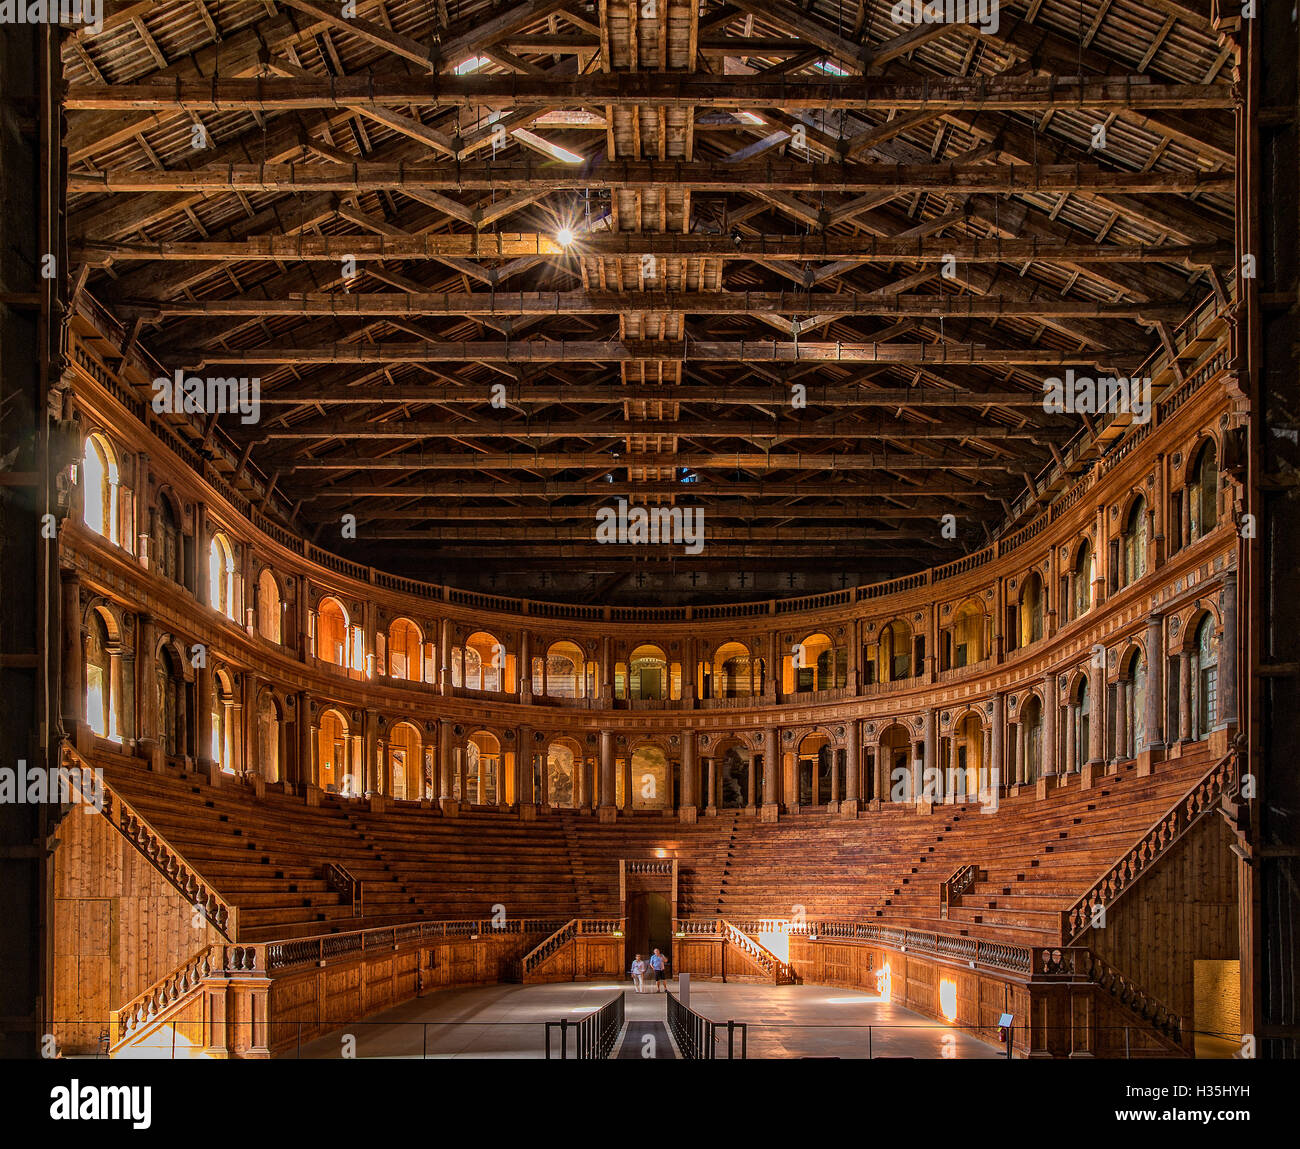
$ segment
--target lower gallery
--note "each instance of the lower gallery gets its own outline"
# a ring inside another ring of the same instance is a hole
[[[5,516],[0,811],[6,846],[6,1056],[86,1059],[665,1058],[1273,1059],[1294,1056],[1294,735],[1300,564],[1282,497],[1293,473],[1295,206],[1271,208],[1257,188],[1293,187],[1293,26],[1188,4],[1115,0],[1093,13],[1016,0],[930,23],[895,5],[689,0],[462,3],[161,0],[52,24],[0,24],[7,218],[0,222],[1,513]]]

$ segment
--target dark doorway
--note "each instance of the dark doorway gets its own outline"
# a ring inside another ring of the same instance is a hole
[[[645,892],[629,894],[627,905],[626,965],[629,969],[636,953],[640,953],[647,961],[654,948],[658,948],[671,962],[672,924],[671,906],[667,898],[658,893]]]

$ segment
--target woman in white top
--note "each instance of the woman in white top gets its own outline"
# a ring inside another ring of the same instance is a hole
[[[637,953],[631,967],[631,976],[635,988],[635,992],[640,993],[644,992],[643,987],[643,979],[646,968],[646,964],[642,959],[641,955]]]

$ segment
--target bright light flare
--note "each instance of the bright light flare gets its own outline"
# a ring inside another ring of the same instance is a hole
[[[563,247],[567,248],[572,245],[575,239],[575,234],[573,230],[566,226],[559,229],[556,235],[557,242]]]
[[[950,1023],[955,1022],[957,1015],[957,988],[955,982],[949,979],[941,979],[939,996],[940,1000],[940,1010],[945,1019]]]

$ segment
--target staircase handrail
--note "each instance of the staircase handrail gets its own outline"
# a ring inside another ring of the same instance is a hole
[[[1061,916],[1062,944],[1071,946],[1092,926],[1094,915],[1099,910],[1105,912],[1147,872],[1197,823],[1212,810],[1222,797],[1235,792],[1239,779],[1239,759],[1235,751],[1226,755],[1213,766],[1139,837],[1137,842],[1104,872]]]
[[[218,978],[224,980],[234,976],[266,976],[265,945],[211,943],[201,948],[174,969],[158,979],[111,1013],[110,1053],[132,1039],[143,1027],[164,1018],[165,1014],[189,999],[207,979]]]
[[[165,837],[105,780],[99,770],[99,783],[102,788],[102,813],[151,864],[171,884],[228,940],[234,941],[238,934],[238,909],[218,893]],[[68,772],[74,786],[80,787],[79,773],[81,769],[96,770],[68,741],[61,746],[61,764]]]
[[[940,884],[940,919],[947,919],[950,907],[960,905],[961,897],[978,881],[979,869],[977,864],[971,863],[959,867]]]
[[[350,901],[353,917],[364,917],[364,911],[362,884],[343,864],[330,861],[323,865],[323,877],[330,888]]]

